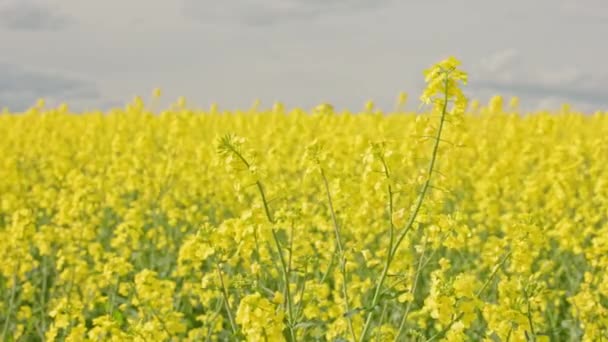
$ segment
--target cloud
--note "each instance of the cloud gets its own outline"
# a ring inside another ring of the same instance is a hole
[[[558,9],[563,16],[573,19],[596,20],[605,24],[608,24],[608,13],[605,9],[606,7],[605,0],[588,0],[584,1],[576,0],[563,0],[559,6]]]
[[[500,51],[488,57],[482,59],[479,67],[482,72],[495,73],[510,69],[519,62],[519,55],[516,49],[507,49],[506,50]]]
[[[592,73],[582,70],[578,66],[570,65],[554,68],[526,62],[519,52],[513,49],[500,51],[482,60],[472,70],[470,87],[475,93],[487,95],[496,94],[519,97],[532,108],[544,107],[549,104],[569,102],[584,110],[608,109],[608,74],[599,72]]]
[[[72,22],[72,18],[47,5],[40,3],[35,3],[25,0],[11,1],[0,8],[0,26],[8,30],[29,31],[54,31],[63,29]]]
[[[477,87],[493,91],[499,94],[510,94],[521,97],[537,99],[541,101],[553,98],[568,102],[572,101],[583,104],[600,106],[603,108],[608,108],[608,91],[601,89],[591,89],[583,84],[545,84],[541,82],[527,81],[517,81],[505,82],[489,80],[477,81]]]
[[[47,72],[28,70],[15,65],[5,64],[0,64],[0,104],[0,108],[8,107],[12,110],[22,110],[33,104],[38,98],[46,98],[54,102],[59,102],[68,101],[72,103],[83,102],[100,99],[100,94],[95,83],[88,81]]]
[[[236,21],[240,24],[246,26],[261,27],[272,26],[289,22],[298,22],[314,20],[327,16],[345,15],[383,7],[392,0],[377,0],[373,1],[365,0],[248,0],[235,1],[228,5],[219,6],[211,4],[207,1],[193,0],[186,0],[184,4],[184,12],[186,16],[199,22],[232,21]]]

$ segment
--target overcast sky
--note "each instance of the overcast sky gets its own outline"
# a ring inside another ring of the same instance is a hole
[[[162,87],[164,105],[183,95],[195,107],[207,107],[215,101],[224,109],[248,108],[257,97],[266,106],[279,99],[288,106],[309,108],[321,102],[330,102],[338,108],[360,109],[366,100],[373,98],[381,109],[392,109],[399,91],[410,93],[409,109],[416,109],[423,84],[422,69],[452,54],[463,61],[463,68],[470,72],[470,83],[466,91],[470,98],[486,101],[493,94],[518,95],[526,108],[556,108],[565,101],[587,111],[608,108],[608,0],[419,0],[113,0],[93,1],[71,0],[0,0],[0,108],[22,109],[44,96],[51,104],[66,101],[78,109],[100,108],[104,109],[125,104],[135,95],[149,96],[153,88]]]

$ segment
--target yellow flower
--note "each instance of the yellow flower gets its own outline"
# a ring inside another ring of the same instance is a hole
[[[468,274],[459,274],[455,279],[453,284],[455,293],[457,298],[463,298],[461,297],[471,298],[475,298],[475,288],[477,281],[476,277],[472,275]]]
[[[277,293],[276,291],[272,300],[273,303],[278,305],[282,305],[284,303],[285,299],[282,293],[277,291]]]
[[[284,314],[282,310],[278,308],[272,303],[258,293],[254,293],[246,296],[241,300],[236,314],[236,323],[240,325],[243,332],[248,340],[255,341],[266,339],[274,341],[280,341],[284,340],[283,334],[284,324],[283,325]]]
[[[412,293],[410,292],[406,292],[400,295],[399,294],[398,300],[400,303],[409,302],[413,300],[414,298]]]

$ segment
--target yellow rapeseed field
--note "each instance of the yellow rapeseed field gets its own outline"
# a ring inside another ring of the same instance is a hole
[[[362,113],[337,112],[327,103],[308,111],[276,105],[270,110],[223,112],[216,108],[204,112],[187,109],[182,99],[169,110],[154,114],[139,97],[123,109],[75,115],[65,105],[55,109],[45,108],[42,102],[23,113],[0,115],[0,340],[7,341],[440,341],[600,341],[608,338],[608,113],[579,113],[567,107],[555,112],[519,113],[516,100],[507,105],[497,96],[486,106],[466,102],[466,75],[452,57],[425,71],[427,85],[421,99],[425,113],[378,112],[370,102]]]

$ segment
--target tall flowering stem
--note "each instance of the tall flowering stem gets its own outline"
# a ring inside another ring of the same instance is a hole
[[[459,87],[458,82],[466,84],[467,78],[466,73],[458,69],[460,62],[452,56],[425,71],[425,80],[428,84],[420,100],[425,104],[433,104],[435,108],[434,112],[440,111],[439,126],[435,136],[430,161],[428,165],[426,178],[423,184],[408,220],[405,226],[397,237],[390,245],[382,272],[376,284],[372,299],[367,307],[369,311],[359,341],[365,341],[373,319],[374,309],[380,302],[382,289],[392,263],[401,243],[413,226],[427,194],[437,159],[438,151],[445,122],[448,115],[456,116],[462,114],[466,106],[466,98]],[[450,100],[454,101],[452,110],[448,112],[448,107]]]
[[[344,312],[343,316],[346,318],[348,329],[353,341],[357,340],[356,334],[353,326],[349,295],[348,294],[348,280],[346,266],[346,259],[345,242],[341,232],[341,228],[339,224],[334,205],[328,179],[326,175],[323,163],[326,157],[322,144],[315,140],[307,147],[306,154],[308,161],[311,165],[311,169],[320,174],[325,191],[334,231],[336,243],[336,249],[338,253],[339,261],[339,270],[342,276],[342,294],[344,298]],[[331,263],[326,273],[327,276],[331,269]]]
[[[274,226],[271,231],[277,250],[285,284],[285,294],[288,319],[288,328],[291,341],[297,341],[296,334],[294,329],[295,321],[292,296],[290,290],[290,282],[291,270],[283,254],[279,240]],[[237,158],[246,168],[249,172],[253,172],[254,169],[241,150],[243,139],[230,135],[226,135],[219,140],[218,151],[221,155],[229,155]],[[260,195],[267,220],[272,226],[278,222],[272,214],[262,182],[256,178],[255,184]]]

